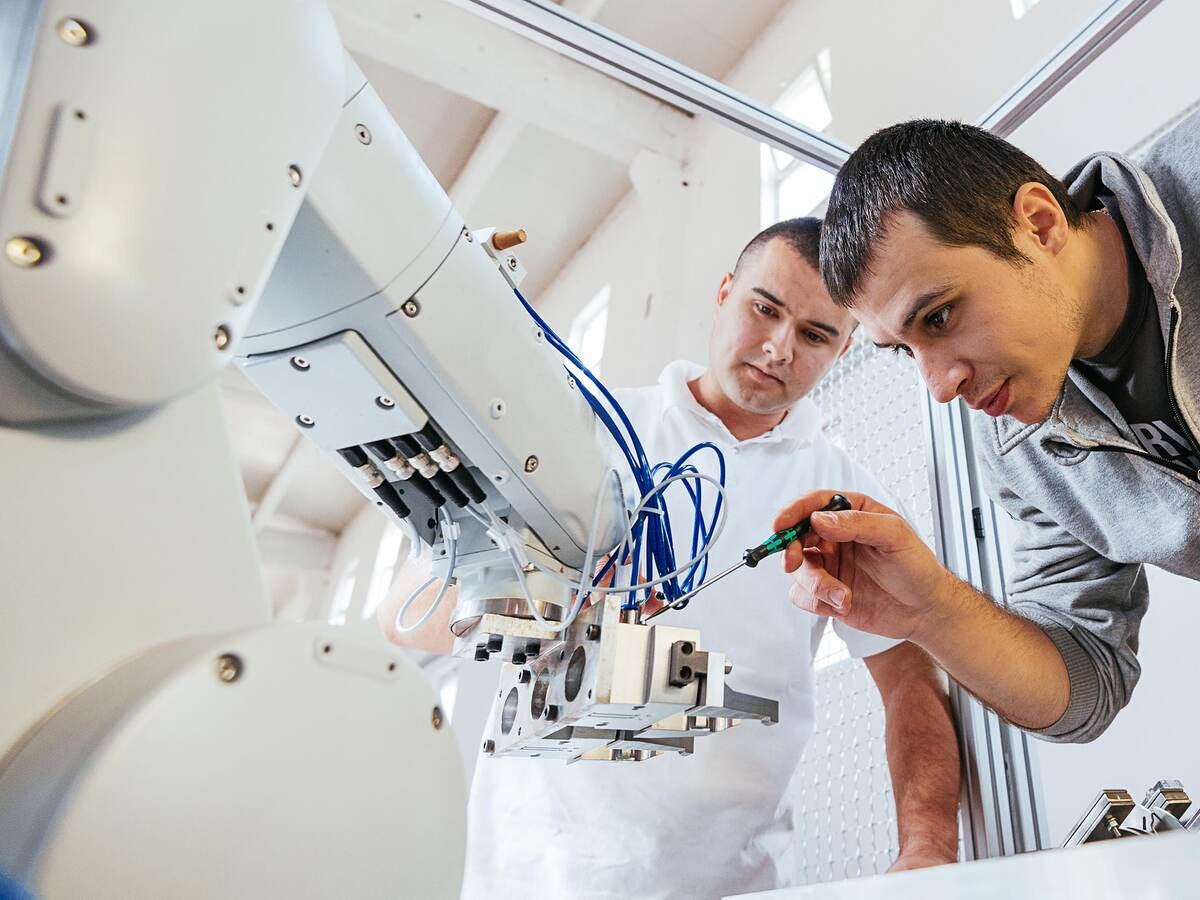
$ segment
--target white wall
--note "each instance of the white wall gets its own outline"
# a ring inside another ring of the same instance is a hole
[[[1038,744],[1038,752],[1050,838],[1057,846],[1102,788],[1125,788],[1139,801],[1153,782],[1165,778],[1179,778],[1194,799],[1200,797],[1200,722],[1196,717],[1194,644],[1200,632],[1200,584],[1156,569],[1149,569],[1151,607],[1143,623],[1139,656],[1144,670],[1129,705],[1102,736],[1089,745]]]
[[[653,382],[662,366],[673,358],[686,357],[702,362],[707,358],[708,320],[721,277],[732,267],[741,248],[759,229],[759,151],[756,143],[724,130],[706,128],[704,142],[693,148],[691,161],[682,168],[648,152],[635,161],[629,174],[635,187],[537,302],[554,329],[565,335],[574,316],[608,283],[611,287],[604,369],[606,383],[618,387]]]

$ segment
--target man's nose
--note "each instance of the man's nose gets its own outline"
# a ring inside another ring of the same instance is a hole
[[[773,362],[782,365],[790,362],[794,353],[794,340],[791,328],[783,327],[778,327],[768,335],[762,346],[763,353]]]
[[[960,394],[969,380],[970,374],[969,366],[960,360],[945,357],[938,354],[914,351],[919,371],[931,394],[937,403],[948,403]]]

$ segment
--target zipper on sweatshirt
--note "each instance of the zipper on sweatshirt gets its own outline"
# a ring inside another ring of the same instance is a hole
[[[1200,445],[1191,431],[1187,420],[1182,416],[1175,391],[1172,370],[1178,324],[1181,315],[1178,307],[1175,303],[1171,303],[1171,316],[1168,337],[1166,359],[1166,380],[1169,403],[1176,420],[1181,427],[1193,453],[1200,455]],[[1193,477],[1200,478],[1200,473],[1193,473]]]
[[[1177,474],[1182,475],[1191,481],[1200,483],[1200,471],[1184,465],[1167,460],[1158,458],[1146,452],[1116,445],[1100,444],[1087,449],[1091,452],[1117,452],[1145,459],[1151,463],[1169,470]]]

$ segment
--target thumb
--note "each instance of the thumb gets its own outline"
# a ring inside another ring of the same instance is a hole
[[[887,551],[899,550],[911,540],[911,529],[905,521],[894,514],[874,513],[859,511],[815,512],[811,517],[812,530],[823,539],[838,543],[856,543]]]

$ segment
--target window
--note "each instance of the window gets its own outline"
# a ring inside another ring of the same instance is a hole
[[[761,214],[763,226],[788,218],[810,215],[822,205],[833,185],[834,175],[763,144],[761,149],[763,184]],[[831,71],[831,52],[826,47],[783,93],[775,103],[773,108],[814,131],[824,131],[832,123],[833,115],[830,101]]]
[[[595,374],[600,374],[605,344],[611,288],[611,284],[606,284],[587,304],[574,319],[569,330],[568,344],[584,364]]]
[[[371,619],[391,588],[399,563],[399,558],[404,540],[403,531],[388,522],[380,541],[375,561],[375,565],[362,615],[364,620]]]
[[[848,646],[840,637],[829,622],[823,631],[814,656],[813,666],[815,670],[823,669],[840,662],[850,659],[850,654]]]
[[[329,624],[342,625],[346,623],[347,615],[354,593],[356,583],[359,560],[355,558],[349,561],[343,568],[337,580],[329,616]]]
[[[1019,20],[1034,7],[1035,7],[1040,0],[1010,0],[1012,15],[1015,20]]]

